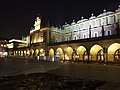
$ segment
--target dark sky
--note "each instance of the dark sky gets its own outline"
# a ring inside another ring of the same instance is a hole
[[[119,0],[1,0],[0,3],[0,37],[7,38],[21,38],[21,36],[25,36],[30,33],[29,32],[30,28],[33,27],[34,21],[38,14],[39,13],[42,18],[42,21],[44,25],[49,19],[50,24],[53,25],[62,25],[66,22],[70,23],[73,19],[77,21],[78,20],[82,17],[80,16],[84,16],[84,18],[88,18],[92,15],[90,14],[93,13],[96,15],[100,15],[98,14],[102,13],[104,8],[108,11],[112,11],[116,10],[120,2]]]

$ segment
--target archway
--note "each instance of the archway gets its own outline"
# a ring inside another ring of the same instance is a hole
[[[86,50],[83,55],[83,61],[87,61],[88,59],[88,54]]]
[[[30,56],[28,55],[30,55],[30,51],[28,50],[27,49],[26,55]]]
[[[38,56],[39,50],[37,49],[36,48],[35,55]]]
[[[40,49],[39,55],[41,56],[45,56],[45,52],[44,49]]]
[[[120,63],[120,49],[119,49],[115,51],[114,57],[114,61],[118,63],[119,61]]]
[[[34,50],[32,48],[30,51],[30,52],[31,57],[34,53]]]
[[[70,47],[69,47],[65,48],[64,52],[65,51],[64,55],[64,59],[67,60],[72,60],[73,49]]]
[[[87,49],[83,46],[79,46],[76,50],[76,51],[79,56],[79,60],[83,61],[84,59],[85,61],[84,54],[86,50]]]
[[[26,52],[28,51],[24,50],[24,56],[26,56]]]
[[[104,53],[103,49],[102,49],[98,51],[97,56],[97,61],[100,62],[104,62]]]
[[[49,56],[54,56],[54,50],[51,48],[49,51]]]
[[[54,50],[51,48],[49,51],[50,60],[54,61]]]
[[[97,56],[99,51],[104,49],[99,45],[95,44],[97,45],[92,46],[90,50],[90,54],[92,62],[93,61],[98,61],[98,57]]]
[[[59,60],[63,60],[64,56],[63,57],[63,52],[62,48],[57,48],[56,53],[57,57],[58,57],[61,59]]]
[[[116,56],[117,55],[117,53],[120,53],[118,52],[120,48],[120,44],[119,43],[114,43],[112,44],[108,47],[108,61],[111,61],[114,62],[114,60],[116,60],[115,58],[118,57]],[[118,50],[118,51],[117,51]],[[116,57],[115,57],[116,56]]]

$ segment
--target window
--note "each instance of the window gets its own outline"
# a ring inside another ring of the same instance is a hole
[[[56,41],[57,43],[57,40]]]
[[[91,24],[91,28],[94,28],[95,26],[95,21],[92,21]]]
[[[75,38],[74,36],[75,40],[77,39],[76,35]]]
[[[108,24],[113,24],[114,22],[114,16],[109,16]]]
[[[67,42],[69,40],[67,37]]]
[[[107,25],[107,18],[106,17],[102,19],[102,25]]]
[[[108,30],[108,36],[112,35],[111,34],[110,30],[109,32]]]
[[[83,34],[83,39],[87,38],[86,37],[86,34]]]
[[[96,27],[102,26],[101,25],[101,20],[100,19],[96,21]]]
[[[94,34],[94,37],[98,37],[98,33],[96,31]]]

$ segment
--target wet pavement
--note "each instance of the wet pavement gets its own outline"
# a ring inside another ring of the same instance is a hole
[[[7,76],[21,74],[38,73],[37,72],[43,73],[51,70],[52,70],[56,69],[62,66],[63,64],[64,63],[56,62],[44,61],[30,60],[23,59],[11,58],[7,59],[9,58],[0,58],[0,76]]]
[[[21,74],[21,75],[25,74],[34,73],[48,73],[54,75],[66,76],[74,78],[79,78],[85,80],[95,80],[108,82],[102,86],[96,89],[99,90],[108,90],[109,87],[109,90],[120,90],[120,65],[111,65],[97,64],[99,63],[94,64],[80,63],[61,62],[43,61],[32,60],[9,58],[0,58],[0,77],[5,76],[10,76],[17,75]]]
[[[112,65],[96,64],[92,64],[80,63],[76,63],[64,62],[66,63],[60,62],[44,61],[30,60],[10,58],[8,59],[6,58],[2,59],[4,58],[0,59],[0,76],[4,76],[15,75],[25,73],[23,74],[36,73],[43,73],[47,72],[52,74],[52,73],[54,74],[68,76],[80,78],[99,80],[111,82],[120,82],[120,66],[116,65]]]

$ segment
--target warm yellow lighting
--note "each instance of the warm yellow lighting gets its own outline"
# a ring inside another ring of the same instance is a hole
[[[97,59],[97,55],[98,51],[103,50],[103,48],[99,45],[95,45],[91,47],[93,48],[90,49],[90,54],[92,58],[90,59],[95,60]]]
[[[70,47],[65,48],[65,51],[66,53],[65,53],[66,56],[65,57],[67,57],[66,59],[72,59],[72,53],[73,53],[73,49]],[[68,57],[67,56],[68,56]]]
[[[54,56],[54,50],[51,48],[49,51],[49,55],[52,56]]]
[[[108,48],[108,61],[114,61],[114,55],[116,51],[116,50],[120,49],[120,44],[118,43],[115,43],[111,44]]]
[[[36,30],[40,29],[41,20],[38,16],[37,18],[34,25],[35,29]]]
[[[78,59],[83,60],[83,56],[86,50],[87,49],[83,46],[79,46],[76,51],[76,52],[78,56],[77,58],[80,58]]]
[[[30,51],[28,49],[27,51],[27,55],[30,55]]]
[[[3,44],[1,44],[1,47],[3,47]]]
[[[39,51],[40,50],[36,49],[36,55],[38,55]]]
[[[33,56],[34,50],[32,49],[31,51]]]
[[[76,51],[78,53],[76,54],[83,55],[86,50],[87,49],[83,46],[79,46]]]
[[[104,49],[99,45],[95,45],[91,47],[93,48],[90,49],[90,54],[97,54],[99,50]]]
[[[115,43],[113,44],[108,47],[108,54],[114,54],[116,50],[120,49],[120,44],[119,43]]]
[[[60,48],[59,47],[56,51],[56,55],[58,52],[60,55],[60,59],[63,59],[63,50]]]
[[[8,49],[9,48],[13,48],[13,43],[9,43],[11,44],[7,44]]]
[[[21,56],[23,56],[23,51],[21,51]]]
[[[9,40],[10,44],[12,42],[16,42],[27,43],[27,41],[20,40],[14,39]]]
[[[44,49],[40,49],[40,56],[45,56],[45,52]]]

